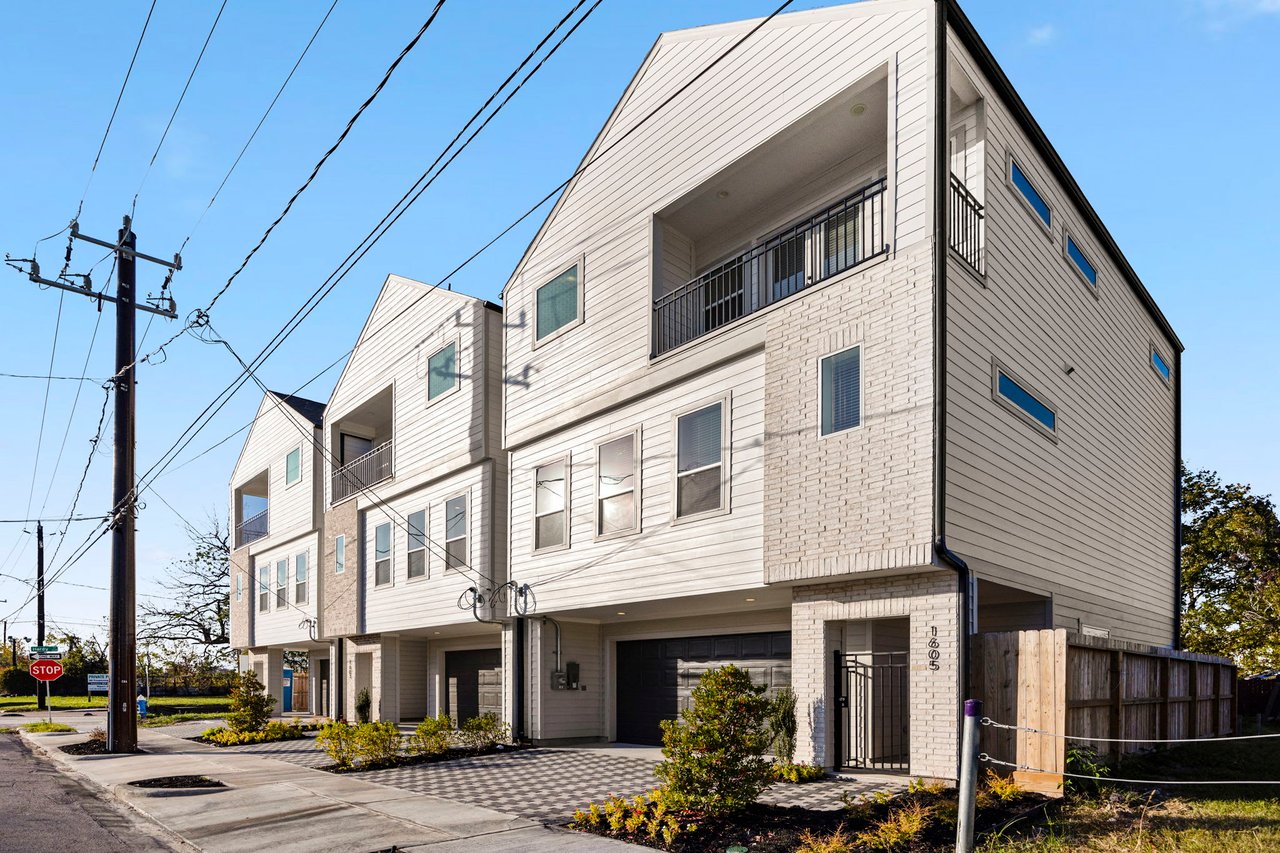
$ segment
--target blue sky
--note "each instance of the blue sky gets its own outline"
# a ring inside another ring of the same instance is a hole
[[[1280,0],[1057,0],[1032,4],[969,0],[965,8],[1187,345],[1184,363],[1184,451],[1188,462],[1280,495],[1280,467],[1272,425],[1280,413],[1280,383],[1271,350],[1280,306],[1274,259],[1280,169],[1273,151],[1280,127],[1274,81],[1280,78]],[[775,0],[607,0],[262,370],[269,386],[290,391],[349,348],[387,272],[435,282],[572,171],[659,31],[765,15]],[[213,317],[217,330],[246,356],[254,354],[403,192],[487,95],[571,3],[449,0],[440,18],[280,228],[220,302]],[[0,250],[28,258],[35,241],[62,228],[74,213],[148,2],[7,5],[0,13],[0,48],[6,85],[0,89]],[[206,303],[266,227],[426,15],[428,3],[342,1],[245,158],[187,246],[173,288],[182,313]],[[231,1],[138,200],[135,226],[141,250],[167,257],[180,245],[329,3]],[[109,237],[118,229],[219,4],[210,0],[160,0],[80,218],[84,232]],[[184,336],[139,372],[139,470],[145,470],[237,370],[222,349]],[[139,522],[139,588],[152,591],[160,569],[187,550],[181,524],[163,500],[193,521],[226,513],[226,483],[240,445],[239,437],[158,480]],[[53,382],[30,513],[64,514],[85,462],[104,393],[87,383],[71,418],[75,383]],[[60,298],[6,269],[0,279],[0,309],[10,319],[0,341],[0,372],[46,374]],[[24,517],[31,487],[45,383],[0,377],[10,417],[0,440],[0,518]],[[48,593],[51,622],[84,632],[106,614],[109,558],[105,540],[65,575]],[[111,374],[111,311],[88,352],[97,314],[88,300],[68,294],[62,302],[54,374],[79,374],[88,353],[91,377]],[[535,217],[457,275],[456,289],[494,299],[539,220]],[[249,422],[260,399],[250,384],[194,442],[179,463]],[[35,546],[17,525],[0,525],[0,573],[30,579]],[[101,514],[110,500],[110,440],[93,462],[79,510]],[[0,616],[27,597],[23,583],[0,575]],[[62,237],[39,246],[43,269],[57,272],[65,243]],[[140,289],[157,291],[162,271],[140,264]],[[79,245],[71,268],[82,271],[103,256]],[[323,401],[337,376],[336,369],[305,392]],[[173,326],[157,319],[146,341],[158,345]],[[89,530],[73,526],[59,563]],[[34,623],[18,622],[10,633],[33,635]],[[66,448],[54,476],[55,458],[69,422]],[[95,269],[95,282],[106,281],[108,262]],[[795,10],[829,4],[797,1]]]

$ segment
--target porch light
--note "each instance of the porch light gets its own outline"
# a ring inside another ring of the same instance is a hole
[[[866,105],[862,103],[855,103],[850,109],[851,115],[856,117],[864,114],[866,110]]]
[[[626,615],[626,611],[617,611],[616,615],[620,616],[624,616]]]
[[[756,598],[752,597],[748,597],[744,599],[747,602],[755,602]]]
[[[721,190],[717,192],[717,197],[721,199],[725,199],[730,196],[730,192],[727,190]]]

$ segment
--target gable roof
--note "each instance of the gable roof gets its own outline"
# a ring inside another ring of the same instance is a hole
[[[283,402],[287,404],[316,427],[322,426],[325,404],[312,400],[292,395],[281,394],[280,392],[270,391],[273,395]]]

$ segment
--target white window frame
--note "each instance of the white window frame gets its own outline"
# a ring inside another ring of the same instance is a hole
[[[345,572],[346,558],[346,539],[345,534],[339,534],[334,537],[335,570],[335,574],[341,574]]]
[[[286,488],[296,485],[303,480],[303,461],[302,446],[300,442],[296,447],[288,451],[286,454],[284,466],[284,476]],[[298,455],[298,476],[296,480],[290,482],[288,478],[288,457],[296,452]]]
[[[446,574],[450,572],[462,572],[466,569],[470,568],[472,555],[471,551],[472,539],[470,535],[472,515],[471,511],[472,505],[470,488],[447,496],[441,501],[442,509],[441,513],[444,537],[442,541],[445,554],[444,562]],[[463,498],[466,516],[465,521],[465,531],[463,536],[450,539],[448,535],[448,503],[457,498]],[[459,539],[464,539],[466,551],[465,559],[461,568],[450,567],[449,544]]]
[[[819,441],[850,433],[854,433],[863,429],[866,423],[865,412],[865,356],[863,344],[860,340],[857,342],[818,356],[815,362],[815,372],[818,393],[816,429]],[[859,423],[855,426],[823,434],[822,414],[823,408],[823,384],[822,367],[825,360],[855,349],[859,350]]]
[[[1096,299],[1100,299],[1099,289],[1100,283],[1091,282],[1069,253],[1069,244],[1074,244],[1089,265],[1093,268],[1095,277],[1100,280],[1101,276],[1097,265],[1070,229],[1064,228],[1061,246],[1063,257],[1077,278],[1086,285],[1087,289]]]
[[[274,609],[279,610],[287,608],[289,604],[289,557],[275,560],[275,602]],[[282,565],[284,570],[282,575],[281,570]]]
[[[992,397],[1001,406],[1035,429],[1037,433],[1056,444],[1059,440],[1058,428],[1062,409],[1033,385],[994,356],[992,360],[991,383]],[[1035,398],[1044,406],[1053,412],[1055,426],[1052,430],[1016,403],[999,391],[999,376],[1002,372],[1029,394]]]
[[[531,553],[544,554],[569,549],[571,539],[572,470],[571,461],[571,454],[566,453],[565,455],[548,459],[533,466],[531,513],[532,519],[530,539]],[[558,463],[564,466],[564,484],[565,492],[563,509],[539,515],[537,508],[538,471],[542,468]],[[541,516],[554,514],[554,512],[564,512],[564,535],[562,543],[541,548],[537,547],[537,521]]]
[[[439,346],[433,348],[426,358],[424,369],[426,404],[430,406],[460,390],[462,375],[462,349],[460,336],[456,336],[451,339],[443,341]],[[455,347],[455,373],[453,385],[433,398],[430,394],[430,363],[432,358],[440,353],[451,344]]]
[[[256,565],[257,571],[258,613],[270,613],[272,596],[271,579],[272,563],[268,561],[263,564]]]
[[[642,444],[641,426],[617,433],[595,443],[593,448],[593,538],[597,541],[603,541],[624,536],[633,535],[641,531],[641,472]],[[603,446],[628,437],[632,438],[633,456],[632,481],[633,511],[631,527],[608,533],[601,532],[600,458],[600,450]]]
[[[729,514],[731,510],[732,418],[732,396],[730,392],[720,396],[705,399],[696,404],[681,409],[672,416],[671,426],[672,468],[670,522],[673,526]],[[679,505],[679,421],[681,417],[717,404],[722,405],[721,499],[721,504],[719,508],[684,516],[678,515]]]
[[[406,576],[407,582],[415,582],[427,580],[430,575],[430,551],[428,547],[430,526],[430,516],[429,507],[424,506],[421,510],[416,510],[407,514],[405,528],[406,556]],[[422,540],[422,548],[411,548],[411,519],[416,512],[421,512],[423,516],[423,524],[421,528]],[[410,575],[410,556],[420,550],[423,555],[423,573],[417,576]]]
[[[1164,355],[1155,344],[1154,341],[1149,341],[1149,351],[1148,364],[1153,373],[1167,386],[1172,387],[1173,379],[1174,366],[1173,362]],[[1155,361],[1157,357],[1165,364],[1169,371],[1169,377],[1162,374],[1156,366]]]
[[[372,550],[372,579],[374,588],[394,587],[395,583],[394,556],[395,527],[390,521],[375,523],[373,535],[369,544]],[[384,526],[388,528],[387,547],[388,579],[380,584],[378,580],[377,532],[379,528]]]
[[[549,343],[581,325],[584,321],[585,265],[585,253],[583,253],[569,263],[556,267],[557,272],[547,275],[542,275],[536,280],[541,282],[532,288],[531,309],[532,322],[531,327],[532,348],[536,349]],[[537,332],[538,293],[543,287],[576,266],[578,270],[577,289],[576,319],[564,325],[540,339]]]
[[[310,576],[309,551],[304,551],[294,556],[293,564],[294,568],[293,583],[293,601],[294,605],[308,604],[310,599]],[[299,560],[303,568],[303,579],[299,581],[298,574]],[[301,600],[298,595],[300,590],[302,594]]]
[[[1015,197],[1045,234],[1052,238],[1052,228],[1057,215],[1053,205],[1044,193],[1029,171],[1023,165],[1023,161],[1016,156],[1011,149],[1007,149],[1004,175],[1005,183]],[[1049,223],[1045,223],[1041,218],[1039,213],[1013,180],[1012,173],[1015,162],[1019,169],[1032,185],[1040,199],[1044,202],[1049,211]]]
[[[236,569],[235,576],[235,599],[237,602],[242,601],[243,595],[243,572]]]

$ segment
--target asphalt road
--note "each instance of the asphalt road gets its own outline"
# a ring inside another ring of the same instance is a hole
[[[143,824],[143,819],[122,806],[102,798],[73,778],[58,771],[54,765],[34,754],[17,734],[0,734],[0,826],[0,853],[138,853],[170,852],[182,849],[163,842],[158,832]]]

